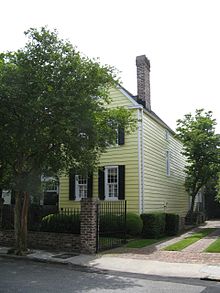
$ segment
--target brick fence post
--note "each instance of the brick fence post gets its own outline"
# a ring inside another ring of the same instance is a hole
[[[81,252],[85,253],[90,254],[96,253],[97,239],[97,199],[91,198],[83,198],[81,201],[81,226],[80,224],[81,232]]]

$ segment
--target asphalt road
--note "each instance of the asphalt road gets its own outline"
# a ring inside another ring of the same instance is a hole
[[[212,293],[216,292],[220,293],[220,283],[216,282],[198,280],[194,279],[170,278],[123,273],[94,271],[86,269],[69,267],[66,265],[59,265],[12,259],[0,257],[0,292],[3,293],[11,292],[15,293],[20,292],[25,293],[34,292],[38,293],[51,292],[62,292],[66,293],[73,292],[126,292],[139,293],[137,292],[154,293],[170,293],[174,292],[183,293],[183,292],[190,293],[208,292]]]

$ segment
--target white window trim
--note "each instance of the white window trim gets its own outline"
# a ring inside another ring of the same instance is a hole
[[[166,176],[170,177],[171,175],[170,168],[171,170],[170,166],[171,168],[170,163],[170,151],[168,150],[166,150]]]
[[[120,147],[119,142],[119,130],[117,127],[116,130],[117,135],[115,141],[115,143],[111,144],[109,144],[108,148],[116,148]]]
[[[75,200],[78,201],[82,201],[80,200],[83,198],[79,197],[79,191],[78,184],[79,186],[78,182],[77,177],[78,179],[79,174],[76,174],[74,178],[75,182]],[[86,197],[88,196],[88,177],[86,177],[87,192]]]
[[[47,188],[43,189],[43,192],[57,192],[58,194],[59,190],[59,184],[58,180],[54,177],[44,176],[42,174],[41,179],[41,184],[46,183],[50,181],[53,182],[53,183],[55,187],[56,188],[49,189],[51,188]]]
[[[117,126],[116,131],[116,137],[115,146],[119,146],[119,129]]]
[[[105,175],[104,173],[105,177],[105,200],[113,201],[117,201],[119,196],[119,170],[118,166],[106,166],[105,169]],[[108,170],[113,169],[113,168],[117,168],[117,199],[115,196],[114,198],[110,197],[109,196],[108,190],[109,192],[108,185]]]

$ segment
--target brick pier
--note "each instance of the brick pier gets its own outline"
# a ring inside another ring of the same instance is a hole
[[[97,199],[91,198],[83,198],[81,201],[81,233],[81,252],[84,253],[91,254],[96,253],[97,241]]]

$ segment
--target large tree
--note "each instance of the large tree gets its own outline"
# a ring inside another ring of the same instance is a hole
[[[194,208],[195,200],[197,194],[211,179],[216,177],[220,169],[220,136],[217,134],[215,134],[215,129],[216,121],[212,117],[212,111],[206,112],[202,109],[196,111],[195,115],[189,114],[185,115],[184,118],[177,121],[177,134],[183,143],[183,153],[186,158],[186,167],[185,165],[186,176],[185,183],[186,189],[191,197],[191,201],[190,214],[192,214]]]
[[[214,186],[216,193],[216,197],[215,195],[216,202],[217,200],[220,204],[220,173],[219,173],[216,179],[216,181]]]
[[[100,155],[109,145],[114,143],[118,127],[128,129],[132,121],[131,113],[123,108],[109,109],[106,105],[110,102],[109,93],[110,87],[115,86],[117,82],[114,68],[106,65],[102,65],[96,60],[83,56],[67,41],[60,39],[56,31],[50,31],[44,27],[40,29],[30,29],[25,33],[28,38],[26,45],[20,50],[0,54],[0,144],[1,148],[0,155],[0,186],[13,188],[16,194],[15,217],[16,251],[19,255],[27,250],[27,217],[29,193],[37,176],[48,171],[58,172],[67,170],[71,167],[77,167],[83,171],[92,169],[96,164]]]

